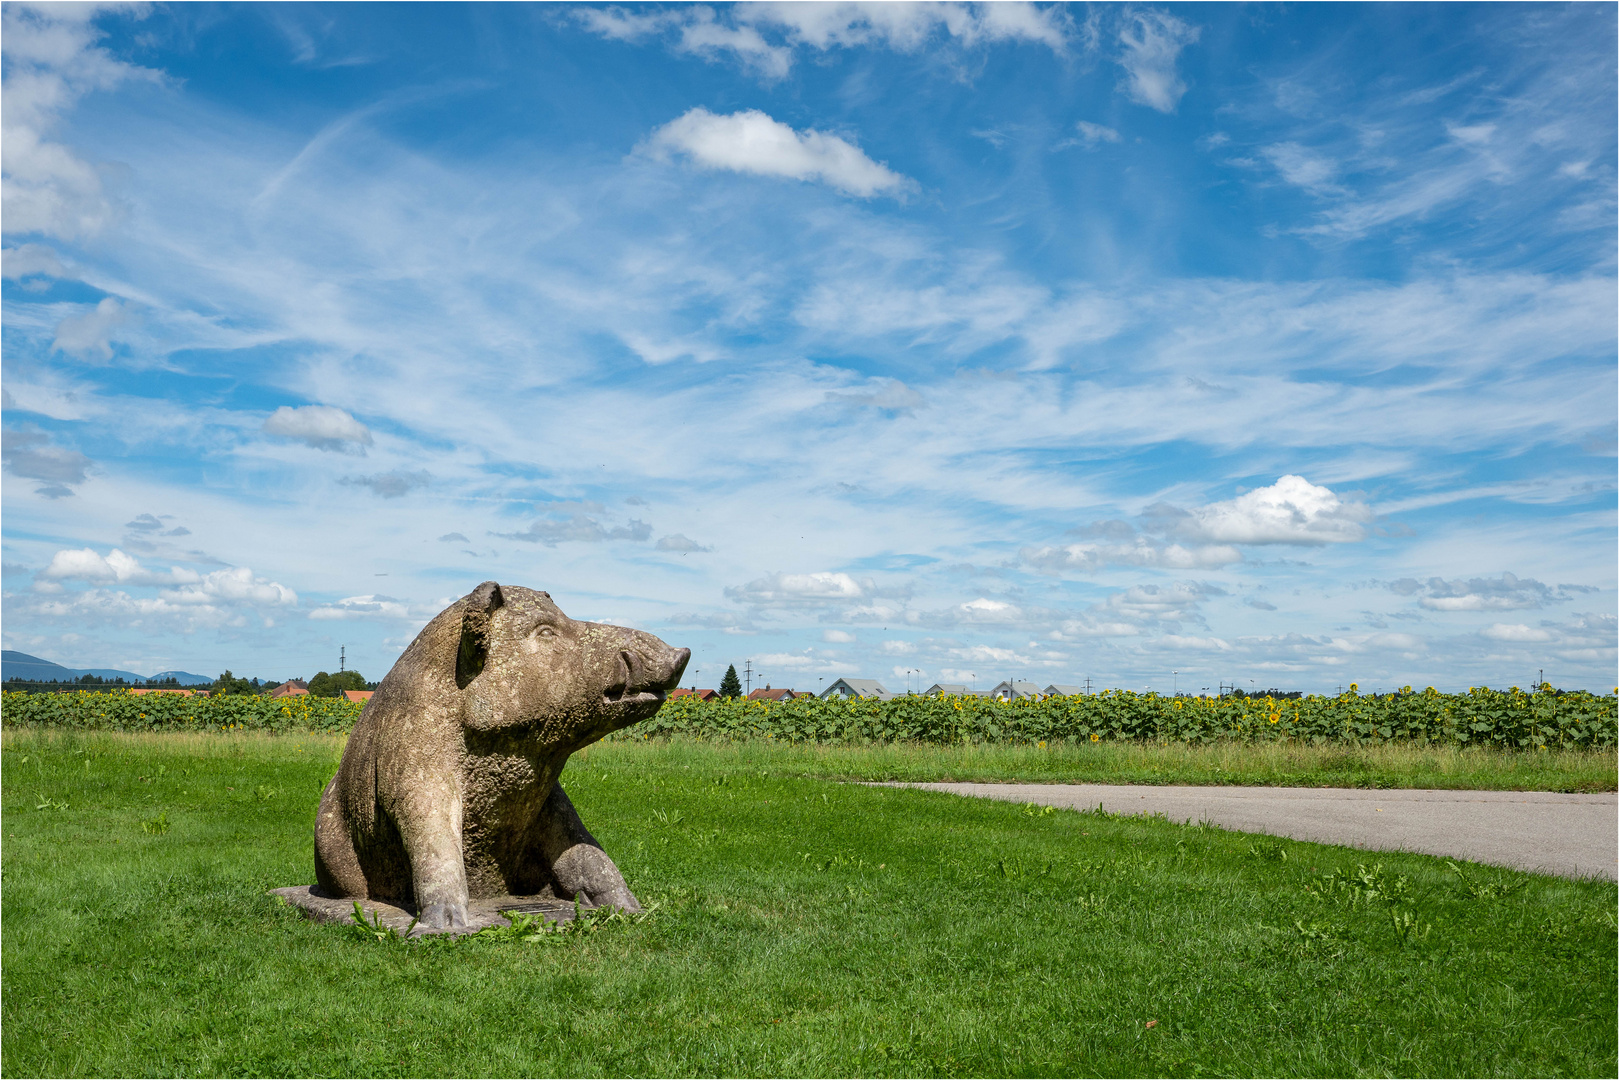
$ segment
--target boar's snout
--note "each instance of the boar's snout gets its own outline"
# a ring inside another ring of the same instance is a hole
[[[667,693],[676,687],[690,657],[690,649],[675,649],[649,634],[633,632],[618,653],[616,676],[605,691],[604,697],[608,702],[647,701],[661,703]]]

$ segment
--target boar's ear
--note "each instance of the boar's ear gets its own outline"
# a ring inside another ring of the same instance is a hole
[[[457,688],[463,689],[482,672],[488,656],[490,615],[504,604],[504,597],[497,582],[489,581],[480,585],[465,601],[455,674]]]

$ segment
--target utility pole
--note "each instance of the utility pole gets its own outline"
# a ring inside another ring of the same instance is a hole
[[[340,674],[345,671],[346,663],[346,646],[340,646]]]
[[[1178,697],[1178,669],[1173,671],[1173,690],[1174,696]]]
[[[1091,678],[1087,675],[1085,682],[1085,692],[1086,696],[1090,696],[1091,692]]]

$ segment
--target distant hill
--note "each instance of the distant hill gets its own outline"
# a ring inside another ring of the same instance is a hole
[[[213,683],[214,679],[209,677],[178,670],[170,670],[155,674],[149,678],[155,682],[173,677],[180,685],[204,685]]]
[[[85,675],[93,675],[103,679],[123,679],[127,682],[138,683],[147,681],[149,677],[118,669],[99,668],[87,669],[74,669],[14,650],[0,651],[0,681],[9,680],[15,677],[35,681],[71,681]],[[161,672],[149,678],[156,680],[174,678],[182,685],[212,684],[212,678],[178,670]]]

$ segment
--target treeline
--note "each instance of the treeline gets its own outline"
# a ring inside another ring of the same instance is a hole
[[[1613,748],[1619,726],[1619,697],[1579,692],[1474,689],[1462,695],[1404,689],[1396,694],[1363,697],[1354,687],[1338,696],[1182,698],[1118,691],[1082,696],[1003,701],[973,697],[900,697],[889,700],[804,698],[779,702],[684,697],[666,703],[654,717],[610,737],[633,740],[681,735],[711,740],[769,739],[797,743],[1059,744],[1122,740],[1189,743],[1276,741],[1360,744],[1404,742],[1491,746],[1506,749]],[[347,731],[361,714],[362,705],[342,698],[298,697],[142,695],[114,691],[47,695],[3,694],[0,723],[84,730],[193,730]]]
[[[60,694],[83,690],[142,689],[188,690],[212,696],[231,695],[267,695],[285,684],[278,681],[263,681],[236,676],[228,669],[211,683],[182,684],[173,676],[160,680],[127,681],[121,678],[105,679],[91,674],[72,680],[26,680],[16,676],[0,685],[5,691],[38,694],[55,693]],[[377,683],[368,683],[358,671],[345,671],[334,674],[322,671],[307,682],[307,690],[312,696],[338,698],[347,690],[376,690]]]

